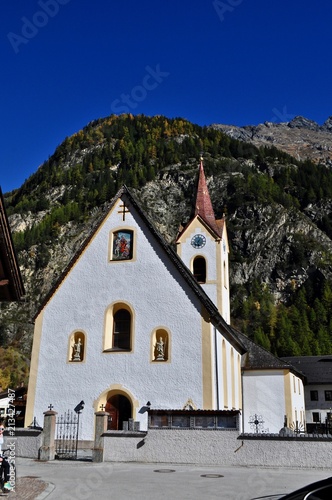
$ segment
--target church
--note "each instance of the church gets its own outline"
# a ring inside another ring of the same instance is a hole
[[[229,245],[225,218],[216,221],[201,160],[199,167],[194,211],[187,225],[181,228],[176,241],[176,251],[164,241],[136,199],[125,186],[121,188],[89,236],[42,303],[36,315],[26,412],[25,427],[35,420],[43,422],[43,413],[51,405],[60,415],[84,401],[79,439],[93,441],[95,413],[103,408],[109,413],[108,430],[127,430],[129,421],[134,422],[136,429],[147,430],[151,427],[178,427],[199,426],[213,429],[236,428],[240,432],[262,432],[277,433],[286,424],[303,423],[305,414],[303,380],[293,367],[257,345],[230,325]]]

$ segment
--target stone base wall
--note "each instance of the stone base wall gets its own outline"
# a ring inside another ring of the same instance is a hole
[[[5,431],[5,443],[4,441],[3,449],[9,448],[11,451],[11,455],[16,457],[31,458],[37,459],[39,456],[39,450],[42,444],[42,431],[38,430],[31,429],[25,428],[16,428],[15,435],[11,436]]]
[[[330,468],[332,461],[332,444],[331,439],[314,439],[297,437],[293,438],[240,436],[237,431],[230,430],[224,431],[160,429],[137,433],[124,433],[108,432],[103,435],[104,445],[104,461],[113,462],[178,463],[182,464],[213,465],[259,466],[272,467]]]
[[[332,437],[292,437],[239,435],[237,430],[214,431],[193,429],[187,430],[165,429],[155,430],[151,429],[147,432],[130,432],[120,431],[116,432],[108,431],[103,434],[102,439],[104,450],[104,462],[129,462],[210,465],[226,465],[249,466],[280,467],[321,468],[330,469],[332,461]],[[14,437],[5,434],[5,442],[3,448],[10,448],[13,452],[13,456],[35,459],[39,458],[40,450],[42,443],[42,431],[30,429],[17,429]],[[93,442],[79,442],[79,448],[93,448]]]

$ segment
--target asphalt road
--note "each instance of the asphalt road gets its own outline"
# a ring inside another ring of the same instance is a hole
[[[286,493],[303,486],[311,482],[328,477],[332,474],[329,469],[265,468],[247,467],[178,465],[173,464],[109,463],[98,464],[87,461],[63,461],[41,462],[29,459],[17,458],[16,465],[18,477],[37,477],[49,484],[47,490],[37,498],[41,500],[45,498],[49,500],[89,500],[95,497],[137,500],[164,500],[203,499],[248,500],[256,496],[265,495],[273,493]]]

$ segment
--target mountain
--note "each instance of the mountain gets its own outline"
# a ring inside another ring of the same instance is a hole
[[[27,294],[22,304],[1,304],[0,346],[18,351],[29,360],[33,327],[33,318],[41,302],[100,217],[119,188],[126,184],[165,239],[172,245],[180,226],[190,219],[197,179],[199,158],[203,150],[205,172],[217,219],[226,213],[231,249],[230,275],[233,325],[277,355],[326,354],[332,349],[332,173],[327,160],[318,161],[314,153],[330,134],[327,121],[323,128],[305,119],[293,120],[293,124],[266,124],[255,127],[256,132],[247,137],[253,127],[231,128],[221,125],[201,127],[181,118],[151,117],[127,114],[95,120],[60,144],[53,154],[19,189],[4,195],[15,246]],[[315,134],[312,160],[295,158],[289,154],[302,136],[303,143],[308,143],[309,134]],[[267,140],[264,130],[273,130],[273,139]],[[0,386],[4,377],[0,360]],[[287,149],[280,143],[288,138]]]
[[[327,119],[324,124],[320,126],[316,122],[300,116],[297,116],[290,121],[282,123],[267,122],[256,126],[249,126],[239,127],[229,125],[215,124],[211,126],[214,128],[222,131],[230,137],[251,143],[258,147],[273,145],[283,151],[291,155],[298,160],[304,161],[308,158],[317,163],[332,166],[332,116]]]

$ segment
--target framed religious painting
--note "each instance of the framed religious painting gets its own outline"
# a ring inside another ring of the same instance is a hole
[[[126,260],[132,260],[133,242],[133,232],[128,230],[119,230],[113,233],[112,255],[111,260],[119,261]]]

